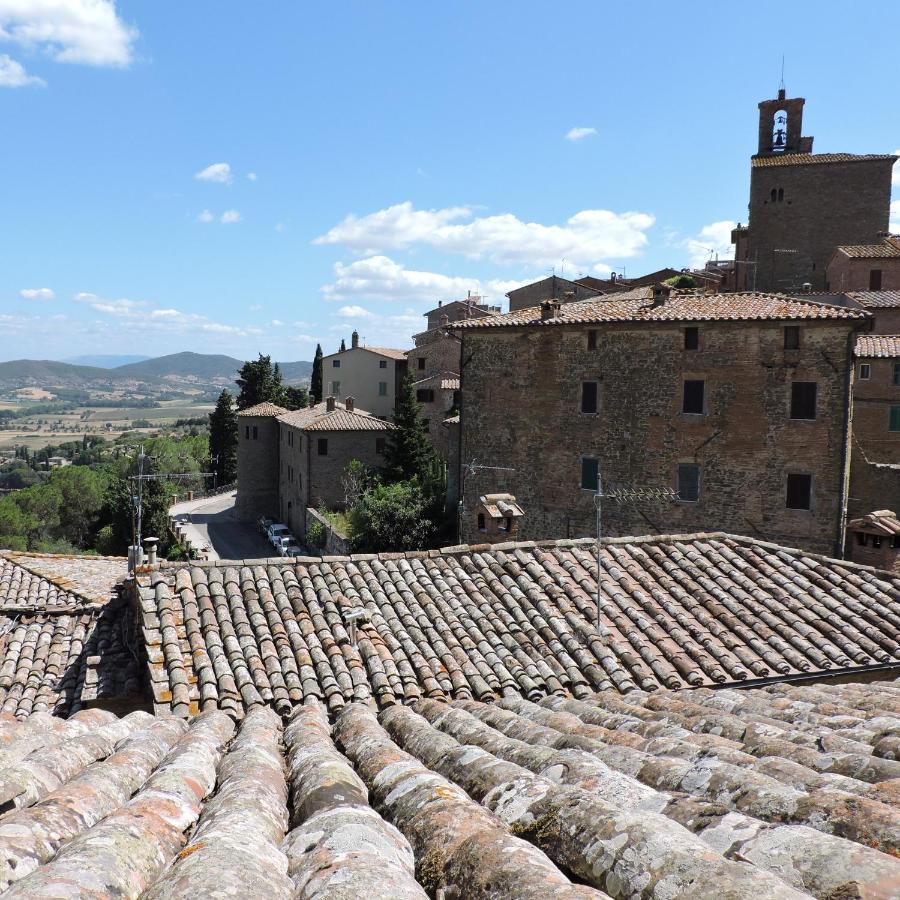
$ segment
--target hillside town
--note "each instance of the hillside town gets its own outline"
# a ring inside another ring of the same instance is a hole
[[[314,360],[280,364],[282,319],[255,332],[256,358],[206,354],[220,329],[196,315],[194,350],[101,367],[15,359],[1,384],[12,399],[0,422],[16,434],[0,455],[0,898],[505,898],[801,900],[899,900],[900,883],[900,244],[890,200],[900,153],[817,151],[803,131],[806,99],[789,96],[783,85],[758,105],[758,142],[749,147],[749,216],[729,229],[734,253],[699,264],[684,256],[645,274],[551,272],[486,293],[487,274],[450,295],[419,290],[415,315],[390,317],[393,338],[368,343],[357,312],[308,344]],[[178,317],[141,301],[103,301],[128,322]],[[239,213],[203,211],[197,225],[238,224]],[[235,177],[220,170],[198,180],[230,187]],[[1,80],[15,61],[0,55]]]

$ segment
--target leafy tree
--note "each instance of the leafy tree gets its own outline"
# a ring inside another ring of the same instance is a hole
[[[238,420],[232,397],[229,391],[223,389],[219,396],[214,411],[209,414],[209,451],[211,470],[215,472],[218,485],[230,484],[236,480],[237,470]]]
[[[350,509],[358,502],[360,498],[375,482],[372,472],[360,460],[352,459],[346,468],[341,478],[341,484],[344,491],[346,509]]]
[[[389,484],[378,485],[364,494],[350,511],[351,543],[355,552],[407,551],[421,549],[428,546],[435,532],[435,525],[428,515],[429,499],[416,479]]]
[[[284,388],[281,405],[289,410],[295,410],[305,408],[309,406],[309,394],[305,388],[289,385]]]
[[[428,438],[425,420],[420,414],[420,408],[416,399],[412,377],[407,375],[403,381],[395,409],[394,420],[395,428],[389,432],[385,443],[384,464],[384,472],[387,479],[392,482],[406,480],[417,476],[425,480],[433,466],[435,454]]]
[[[269,355],[259,354],[258,360],[245,362],[239,371],[239,377],[235,380],[240,390],[237,402],[237,410],[243,410],[264,402],[281,403],[284,390],[280,368],[277,363],[273,364]]]
[[[311,375],[310,392],[313,405],[317,404],[322,402],[323,392],[323,352],[320,344],[317,344]]]
[[[682,273],[666,280],[664,283],[673,288],[691,289],[698,287],[696,279],[691,275],[686,273]]]
[[[97,532],[101,526],[100,516],[105,504],[108,479],[107,474],[84,467],[72,466],[54,471],[49,483],[59,495],[58,517],[59,521],[59,538],[78,548],[86,549],[92,546]]]

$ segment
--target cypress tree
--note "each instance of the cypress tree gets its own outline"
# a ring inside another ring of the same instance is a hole
[[[398,481],[418,477],[424,484],[432,471],[435,454],[429,441],[424,419],[420,413],[420,408],[417,401],[412,377],[408,374],[403,380],[395,409],[394,420],[395,428],[389,432],[386,441],[384,457],[384,473],[390,481]]]
[[[311,376],[310,393],[313,405],[317,404],[322,402],[323,388],[323,352],[320,344],[317,344]]]

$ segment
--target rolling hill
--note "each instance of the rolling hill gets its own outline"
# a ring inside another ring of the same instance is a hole
[[[233,380],[243,361],[225,355],[213,354],[203,354],[186,351],[119,366],[112,370],[113,374],[129,379],[149,381],[165,378],[187,378],[205,381]]]

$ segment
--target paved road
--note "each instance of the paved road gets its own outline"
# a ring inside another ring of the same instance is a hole
[[[275,552],[253,523],[239,522],[234,517],[235,491],[215,497],[180,503],[170,508],[170,514],[180,516],[189,515],[188,538],[199,544],[208,544],[213,550],[207,555],[212,559],[250,559],[274,556]]]

